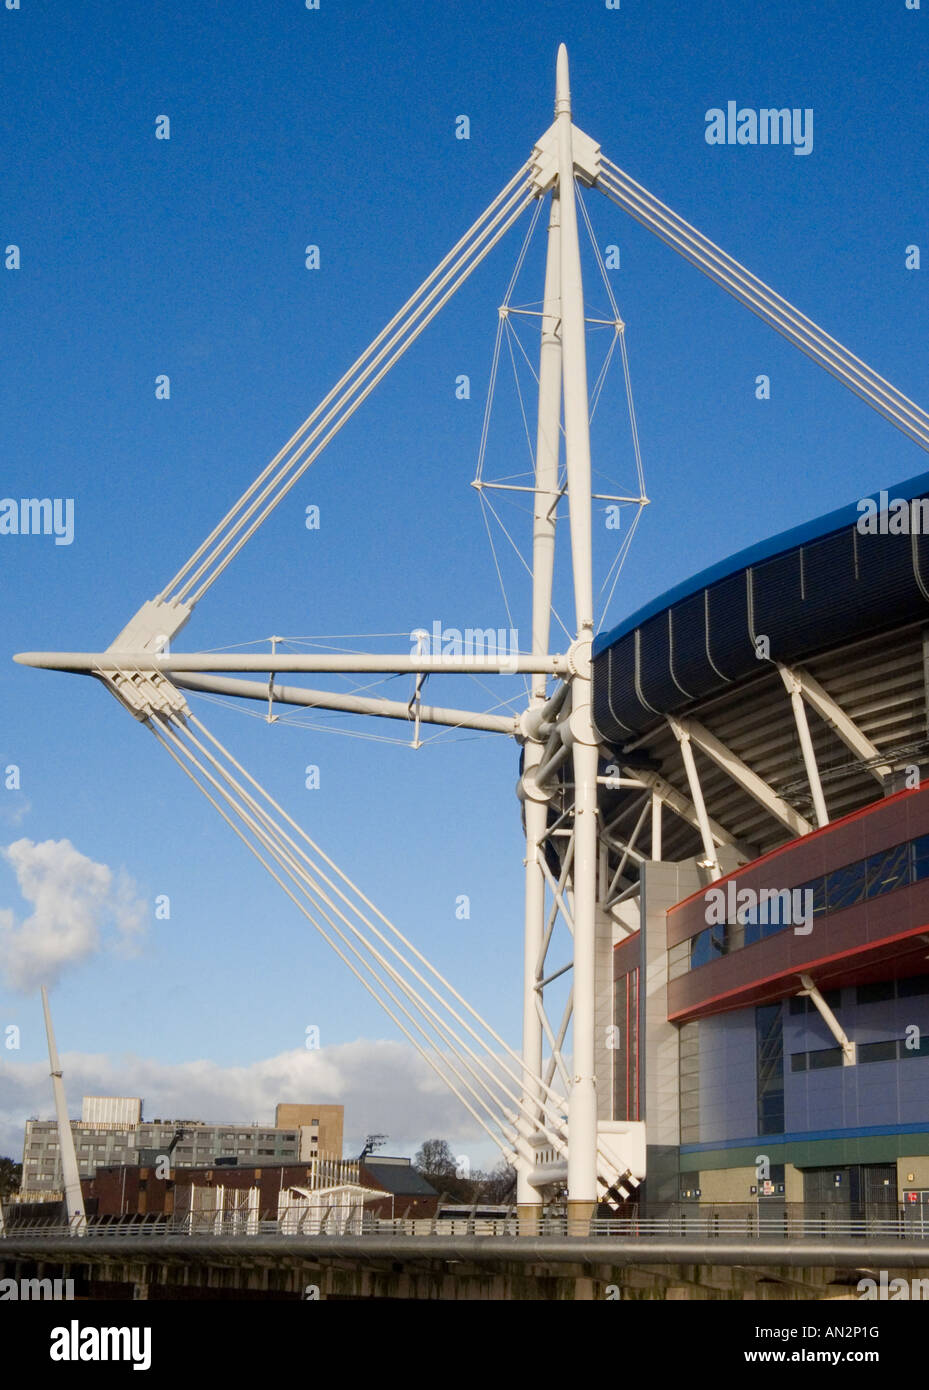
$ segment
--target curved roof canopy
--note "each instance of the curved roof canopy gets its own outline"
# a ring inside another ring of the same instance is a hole
[[[736,683],[759,675],[769,661],[787,663],[929,617],[929,474],[923,474],[873,497],[879,510],[899,499],[912,505],[890,510],[875,521],[873,534],[857,529],[863,514],[855,503],[749,548],[685,581],[596,639],[594,647],[594,719],[604,739],[618,746],[630,741],[667,715],[679,713]]]

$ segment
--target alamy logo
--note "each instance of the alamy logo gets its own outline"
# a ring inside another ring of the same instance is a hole
[[[418,629],[410,633],[411,655],[444,658],[451,661],[466,657],[491,666],[515,671],[519,652],[518,629],[468,629],[445,628],[440,620],[435,620],[430,631]]]
[[[793,925],[795,935],[808,935],[812,930],[814,911],[813,889],[767,889],[737,888],[735,881],[730,879],[725,888],[716,885],[705,891],[705,920],[708,925],[741,924],[773,925],[781,927]]]
[[[148,1370],[151,1366],[151,1327],[82,1327],[75,1318],[68,1327],[59,1326],[52,1329],[49,1356],[54,1361],[132,1361],[134,1370]]]
[[[69,1301],[74,1299],[74,1281],[71,1277],[66,1279],[30,1278],[21,1279],[5,1278],[0,1280],[0,1301]]]
[[[725,109],[712,107],[705,114],[705,140],[710,145],[751,145],[793,145],[794,155],[809,155],[813,147],[813,108],[761,108],[757,110],[750,108],[738,108],[735,101],[729,100]]]
[[[864,535],[896,535],[929,534],[929,497],[908,499],[895,498],[890,501],[887,491],[881,490],[876,500],[870,497],[859,500],[856,507],[860,514],[856,524],[857,531]]]
[[[923,1278],[908,1279],[901,1277],[889,1279],[888,1270],[880,1270],[879,1275],[879,1282],[869,1277],[863,1278],[857,1282],[858,1297],[863,1300],[893,1301],[898,1300],[913,1300],[924,1301],[929,1300],[929,1279]]]
[[[47,498],[2,498],[0,502],[0,535],[54,535],[56,545],[70,545],[74,538],[74,498]]]

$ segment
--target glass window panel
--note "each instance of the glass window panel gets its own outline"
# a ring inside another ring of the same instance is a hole
[[[744,943],[746,946],[757,943],[761,938],[761,930],[760,925],[757,919],[757,910],[749,914],[744,926]]]
[[[872,898],[894,890],[910,882],[910,846],[908,842],[870,856],[866,861],[867,897]]]
[[[916,838],[911,842],[912,850],[912,873],[915,880],[929,878],[929,835]]]
[[[859,1045],[857,1051],[858,1063],[866,1063],[895,1060],[897,1056],[897,1040]]]
[[[728,927],[723,924],[706,928],[692,939],[691,968],[697,968],[719,958],[728,953]]]
[[[929,975],[925,975],[897,981],[897,998],[909,998],[929,994]]]
[[[830,1068],[842,1065],[842,1048],[831,1048],[812,1051],[807,1054],[809,1070]]]
[[[849,907],[861,901],[865,893],[865,871],[866,861],[861,860],[836,870],[826,876],[826,888],[827,910],[833,912]]]
[[[793,924],[793,898],[791,890],[761,889],[759,895],[759,907],[758,914],[761,923],[763,935],[770,935],[772,930],[777,931]]]
[[[858,986],[856,990],[856,1001],[858,1005],[880,1002],[885,1002],[895,999],[895,981],[889,980]]]
[[[791,1072],[799,1072],[807,1070],[807,1054],[802,1052],[791,1055]]]
[[[826,882],[825,877],[821,876],[798,886],[798,891],[805,893],[812,892],[813,918],[821,917],[826,911],[826,893],[825,888]],[[804,896],[800,901],[805,905],[808,900]]]

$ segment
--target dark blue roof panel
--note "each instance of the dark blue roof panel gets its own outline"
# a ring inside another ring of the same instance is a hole
[[[593,650],[596,656],[652,616],[665,610],[688,596],[709,587],[718,581],[769,558],[840,529],[856,524],[860,515],[857,503],[852,503],[744,549],[689,578],[648,603],[613,629],[596,635]],[[929,473],[925,473],[885,490],[890,498],[910,499],[929,495]],[[869,494],[877,500],[878,492]]]
[[[758,674],[766,661],[788,662],[833,646],[929,617],[929,533],[909,534],[909,523],[900,534],[889,534],[889,527],[863,533],[857,528],[862,513],[854,503],[746,549],[670,590],[594,642],[594,719],[604,739],[620,745],[665,715],[675,713],[735,682]],[[929,498],[929,472],[873,495],[880,510],[898,499]]]

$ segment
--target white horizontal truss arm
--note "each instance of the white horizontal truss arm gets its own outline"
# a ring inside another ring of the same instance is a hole
[[[534,673],[560,675],[568,671],[567,657],[559,655],[537,657],[525,654],[433,656],[350,654],[301,654],[235,655],[204,653],[157,653],[150,651],[117,651],[110,649],[101,653],[73,652],[29,652],[16,654],[14,660],[19,664],[37,668],[77,672],[103,672],[115,668],[164,672],[289,672],[466,674],[473,671],[494,674]]]
[[[280,686],[217,676],[178,674],[174,683],[182,688],[267,702],[353,713],[413,722],[409,702],[307,689],[295,686]],[[418,706],[417,716],[420,723],[514,735],[518,734],[518,715],[507,716],[428,706]]]

